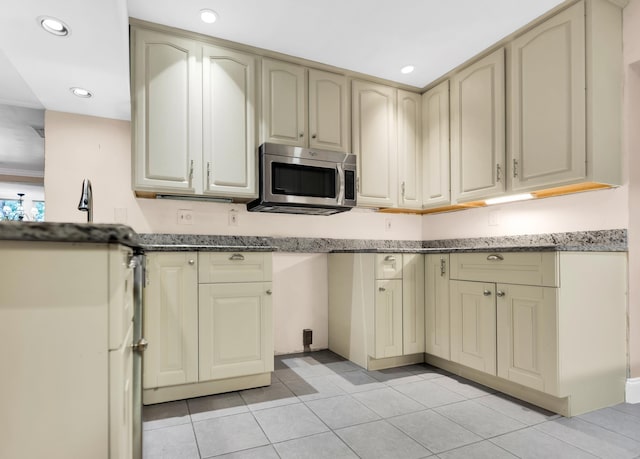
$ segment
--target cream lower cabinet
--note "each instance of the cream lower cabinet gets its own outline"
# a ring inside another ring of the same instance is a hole
[[[360,254],[329,254],[329,349],[367,369],[380,369],[423,361],[424,343],[424,262],[421,254]]]
[[[271,255],[266,253],[188,252],[153,252],[148,255],[148,282],[145,294],[145,331],[149,344],[143,363],[143,403],[148,404],[262,386],[270,384],[270,373],[273,369],[273,336],[271,286]]]
[[[449,254],[427,254],[425,258],[425,279],[424,283],[425,299],[425,352],[446,359],[450,359],[450,323],[449,278]]]
[[[427,347],[426,361],[556,412],[570,416],[623,402],[626,371],[626,253],[582,252],[504,252],[500,253],[458,253],[450,255],[450,319],[450,359],[430,353]]]
[[[496,374],[496,319],[495,288],[494,284],[452,280],[450,284],[451,332],[451,360],[472,368],[494,375]]]
[[[0,361],[4,370],[0,382],[0,458],[43,458],[66,459],[70,458],[127,459],[133,456],[133,389],[132,385],[133,289],[133,274],[129,264],[132,251],[128,247],[112,244],[0,241],[3,262],[0,271],[5,288],[0,298]]]

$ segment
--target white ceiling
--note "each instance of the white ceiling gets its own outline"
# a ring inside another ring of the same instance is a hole
[[[562,0],[192,0],[22,0],[0,0],[0,103],[121,119],[130,119],[128,63],[128,16],[169,25],[296,56],[407,84],[421,88],[523,25],[564,1]],[[37,18],[42,15],[50,15],[63,20],[71,27],[71,35],[64,38],[52,36],[40,29]],[[198,11],[204,7],[214,9],[221,16],[215,24],[207,25],[200,21]],[[90,99],[79,99],[68,91],[71,86],[85,87],[95,95]],[[416,66],[415,73],[403,76],[398,70],[407,63]]]

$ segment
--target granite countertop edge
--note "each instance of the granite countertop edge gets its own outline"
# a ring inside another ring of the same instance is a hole
[[[63,223],[45,222],[0,222],[0,240],[48,242],[101,243],[118,243],[147,252],[166,251],[225,251],[300,253],[415,253],[500,252],[563,251],[599,252],[624,252],[628,250],[626,229],[585,231],[528,235],[430,240],[380,240],[251,236],[138,233],[126,225],[116,224]]]
[[[369,240],[347,239],[279,237],[229,236],[143,233],[138,235],[138,240],[142,248],[147,252],[162,251],[236,251],[259,252],[304,253],[420,253],[507,252],[558,251],[603,252],[627,252],[627,233],[625,228],[614,230],[604,230],[512,236],[452,239],[446,240]]]

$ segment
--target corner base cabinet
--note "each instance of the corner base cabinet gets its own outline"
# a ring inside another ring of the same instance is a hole
[[[273,368],[273,337],[271,289],[271,255],[267,253],[187,252],[152,252],[147,255],[148,276],[144,304],[145,331],[149,344],[143,363],[143,403],[148,404],[269,385]]]
[[[128,459],[133,456],[133,387],[132,339],[133,335],[133,270],[129,266],[132,250],[117,244],[0,241],[3,261],[0,271],[3,283],[7,287],[0,298],[0,358],[4,373],[0,381],[0,458],[60,458]]]
[[[625,397],[626,359],[626,326],[627,264],[626,253],[602,252],[509,252],[505,253],[456,253],[450,255],[450,360],[444,355],[426,354],[426,361],[504,392],[567,416],[571,416],[623,402]]]

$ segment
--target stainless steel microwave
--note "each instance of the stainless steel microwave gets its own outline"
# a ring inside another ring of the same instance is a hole
[[[247,204],[247,210],[258,212],[292,213],[322,215],[329,215],[350,210],[356,205],[356,156],[352,154],[305,148],[269,143],[264,143],[259,148],[259,198]]]

